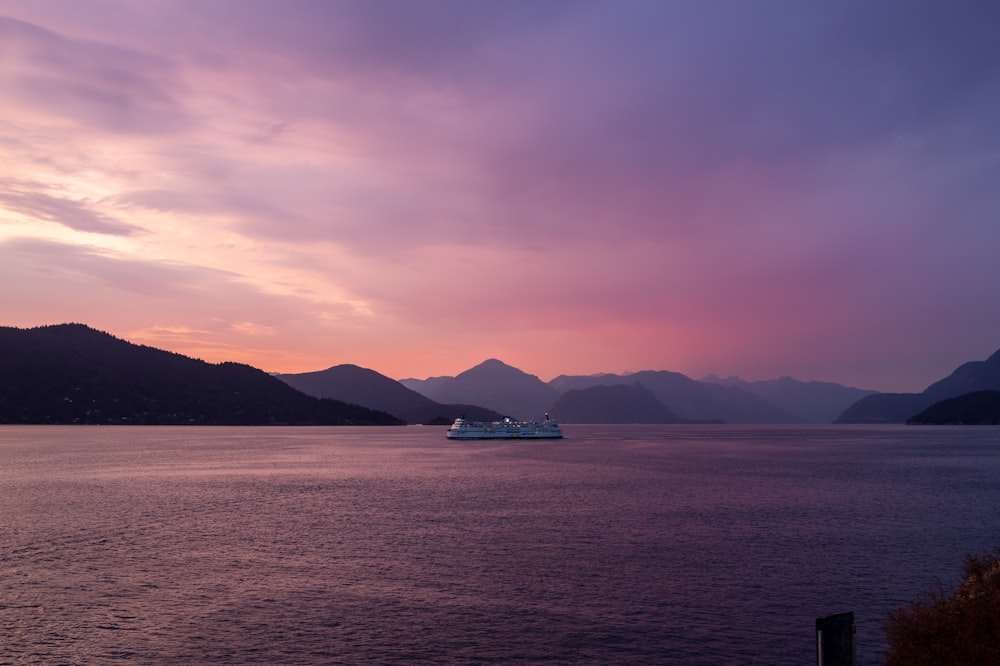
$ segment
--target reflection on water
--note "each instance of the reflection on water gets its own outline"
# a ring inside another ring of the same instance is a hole
[[[801,664],[815,661],[814,618],[851,609],[856,612],[861,663],[878,664],[884,614],[932,584],[956,579],[965,553],[1000,546],[1000,428],[633,426],[566,426],[566,440],[530,442],[458,442],[446,440],[442,428],[192,428],[0,427],[0,663],[390,663],[418,659],[433,663],[564,663]]]

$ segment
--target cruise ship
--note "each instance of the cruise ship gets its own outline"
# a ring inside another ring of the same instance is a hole
[[[563,431],[556,421],[552,419],[546,413],[544,421],[517,421],[505,416],[501,421],[493,422],[484,422],[470,421],[463,418],[456,419],[446,433],[448,439],[554,439],[563,437]]]

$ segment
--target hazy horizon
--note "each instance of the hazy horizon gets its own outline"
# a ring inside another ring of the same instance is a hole
[[[899,0],[806,4],[785,0],[755,2],[560,1],[538,2],[247,0],[140,2],[129,0],[0,0],[0,281],[4,326],[29,327],[77,321],[124,339],[210,361],[240,361],[270,372],[309,372],[349,362],[397,379],[455,375],[491,357],[541,377],[654,370],[759,380],[785,376],[890,392],[918,392],[966,362],[985,359],[1000,347],[1000,313],[987,296],[1000,280],[1000,188],[1000,42],[995,37],[1000,5],[988,2],[916,3]]]

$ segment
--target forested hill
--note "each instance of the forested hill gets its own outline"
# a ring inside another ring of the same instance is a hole
[[[307,396],[261,370],[237,363],[212,364],[173,353],[130,343],[81,324],[66,324],[28,329],[0,327],[0,423],[47,424],[280,425],[394,425],[402,423],[389,414],[338,401]]]
[[[974,392],[937,402],[908,420],[908,424],[927,425],[1000,425],[1000,391],[993,391],[988,390]]]

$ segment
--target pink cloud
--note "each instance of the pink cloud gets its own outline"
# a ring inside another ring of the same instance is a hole
[[[0,302],[17,324],[48,313],[50,321],[95,317],[184,348],[251,356],[270,369],[305,370],[354,361],[397,376],[455,372],[493,355],[540,375],[653,368],[762,377],[789,374],[883,388],[922,388],[958,363],[994,352],[999,319],[976,295],[999,278],[992,255],[1000,234],[995,223],[1000,62],[993,30],[997,9],[980,4],[961,11],[899,2],[806,7],[796,3],[545,3],[234,1],[138,3],[95,0],[91,6],[53,1],[0,5],[5,67],[0,76],[0,147],[6,152],[0,203],[21,226],[0,248],[7,278],[33,286]],[[115,294],[134,310],[125,318],[93,294]],[[55,221],[68,233],[57,246],[43,232]],[[96,232],[104,246],[84,245],[78,232]]]

